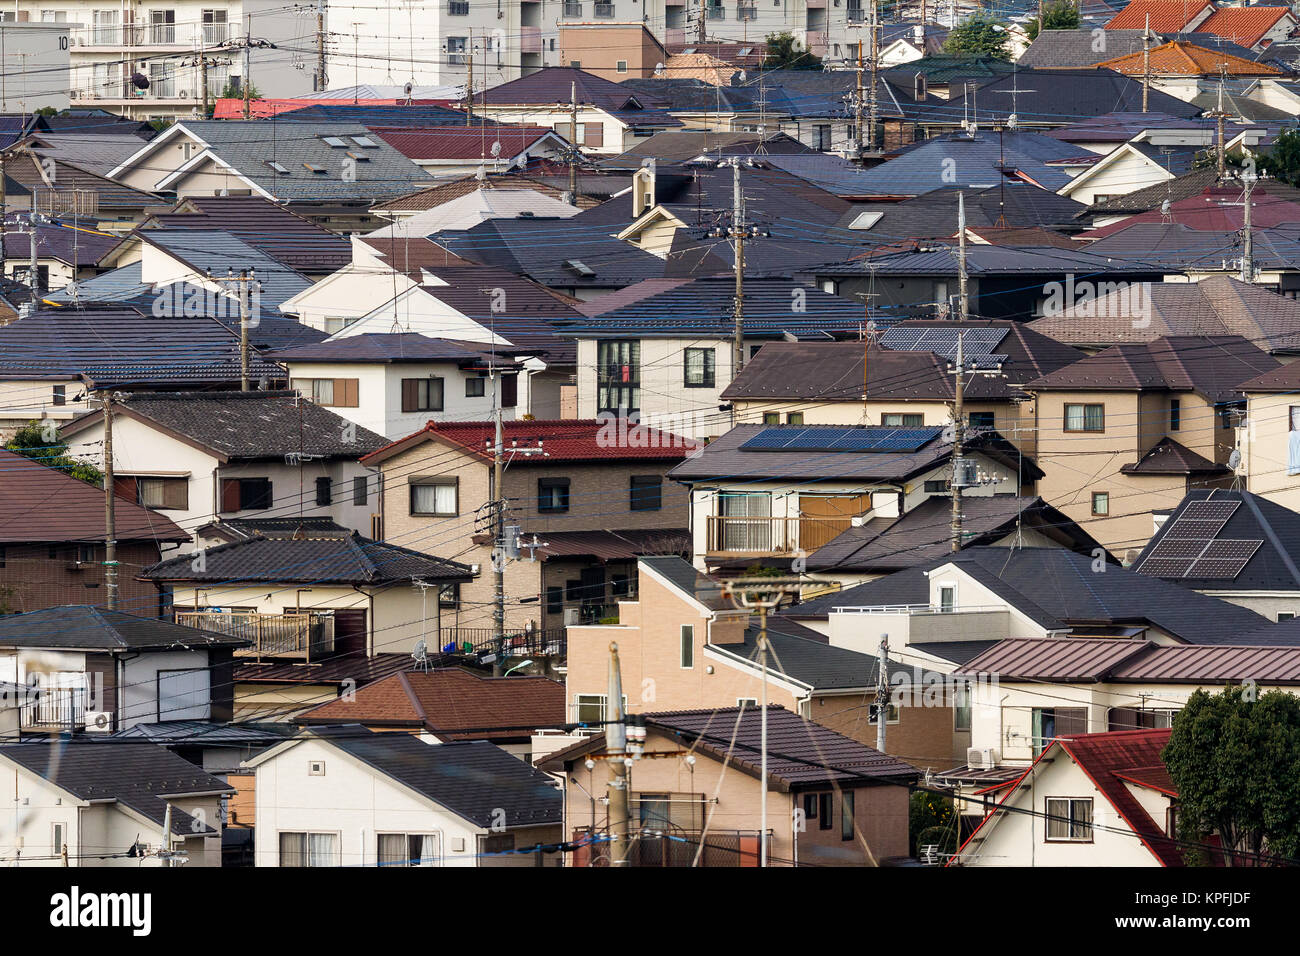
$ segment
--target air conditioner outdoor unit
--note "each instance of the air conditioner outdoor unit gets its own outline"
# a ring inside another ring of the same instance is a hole
[[[564,626],[576,626],[580,624],[580,608],[564,608]]]
[[[973,748],[967,748],[967,765],[973,769],[996,769],[998,758],[998,751],[993,748]]]
[[[113,728],[113,716],[111,712],[96,711],[87,711],[85,715],[85,732],[90,733],[111,733]]]

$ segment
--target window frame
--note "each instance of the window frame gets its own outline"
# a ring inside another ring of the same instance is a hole
[[[629,480],[629,511],[661,511],[663,504],[663,477],[659,475],[630,475]],[[653,497],[644,494],[645,489],[653,487],[654,492]],[[639,488],[643,493],[638,496]]]
[[[1170,431],[1179,431],[1181,426],[1181,400],[1177,398],[1171,398],[1169,405],[1169,419],[1168,426]]]
[[[1094,815],[1094,800],[1090,797],[1045,796],[1044,801],[1044,843],[1074,843],[1091,844],[1095,842]],[[1052,826],[1064,824],[1070,831],[1077,827],[1086,830],[1086,836],[1052,836]],[[1074,804],[1085,804],[1088,808],[1087,824],[1081,824],[1077,822],[1074,812]],[[1066,803],[1066,810],[1064,814],[1052,810],[1052,803]]]
[[[409,515],[414,516],[441,517],[454,517],[459,515],[459,480],[457,476],[450,477],[429,477],[425,478],[415,477],[408,479],[409,497]],[[416,509],[416,487],[441,487],[449,486],[453,488],[453,505],[451,511],[421,511]]]
[[[445,380],[442,376],[429,376],[414,378],[404,378],[400,380],[401,402],[401,412],[406,413],[439,412],[445,410]],[[434,386],[435,382],[437,386],[436,404],[434,396]],[[421,388],[424,393],[421,397]]]
[[[465,383],[465,398],[475,398],[486,397],[486,376],[466,376]],[[471,386],[477,386],[476,392]]]
[[[716,388],[716,347],[688,347],[683,349],[683,388]],[[692,358],[696,356],[700,357],[702,361],[697,381],[692,381]]]
[[[317,476],[315,479],[315,504],[319,507],[328,507],[333,503],[332,492],[332,479],[327,476]]]
[[[537,478],[537,488],[536,509],[538,514],[566,514],[570,512],[571,504],[571,479],[553,476]],[[553,496],[544,495],[544,491],[560,492],[558,499]],[[543,501],[549,502],[544,508]]]
[[[680,669],[694,669],[695,651],[694,643],[695,639],[695,624],[681,624],[679,634],[679,663]]]
[[[1109,491],[1094,491],[1090,493],[1090,505],[1091,515],[1095,517],[1110,517],[1109,504]],[[1099,500],[1103,504],[1100,510],[1098,506]]]
[[[1063,404],[1063,418],[1062,431],[1068,433],[1076,433],[1103,434],[1105,430],[1105,403],[1082,403],[1072,402]],[[1070,411],[1073,407],[1081,410],[1080,427],[1074,428],[1070,427]],[[1100,409],[1099,427],[1089,427],[1089,409]]]

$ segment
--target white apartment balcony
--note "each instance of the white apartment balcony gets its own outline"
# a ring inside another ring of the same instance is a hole
[[[1029,628],[1017,621],[1008,607],[999,605],[952,607],[924,605],[892,605],[894,606],[839,607],[831,615],[831,642],[835,645],[874,654],[881,633],[888,633],[891,647],[962,641],[994,641],[1014,637],[1041,637],[1045,634],[1041,628]]]

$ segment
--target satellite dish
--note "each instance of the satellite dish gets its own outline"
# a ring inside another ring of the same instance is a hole
[[[417,666],[427,669],[428,661],[428,650],[426,641],[422,639],[416,643],[411,655]]]
[[[1230,454],[1228,461],[1229,468],[1235,471],[1240,467],[1242,457],[1239,448],[1234,448]]]
[[[499,157],[502,149],[500,141],[494,141],[490,149],[491,155],[495,158]]]
[[[653,71],[655,76],[661,76],[665,71],[665,64],[662,62],[658,62],[655,66]]]
[[[404,86],[404,96],[409,99],[413,93],[413,85],[411,82],[407,82]]]

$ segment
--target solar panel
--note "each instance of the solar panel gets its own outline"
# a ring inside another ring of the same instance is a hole
[[[1201,556],[1205,546],[1205,541],[1201,539],[1193,539],[1163,538],[1153,549],[1148,559],[1165,559],[1196,558]]]
[[[939,427],[918,428],[841,427],[767,428],[741,443],[739,448],[743,450],[823,451],[829,452],[916,451],[937,437],[942,431]]]
[[[1231,539],[1217,539],[1208,543],[1202,555],[1202,559],[1249,560],[1262,544],[1263,540]]]
[[[1194,562],[1189,558],[1178,559],[1174,558],[1147,558],[1138,570],[1147,575],[1164,578],[1174,578],[1183,577],[1190,568]]]
[[[1248,562],[1249,558],[1243,559],[1204,559],[1195,561],[1185,576],[1191,578],[1214,578],[1235,579]]]

